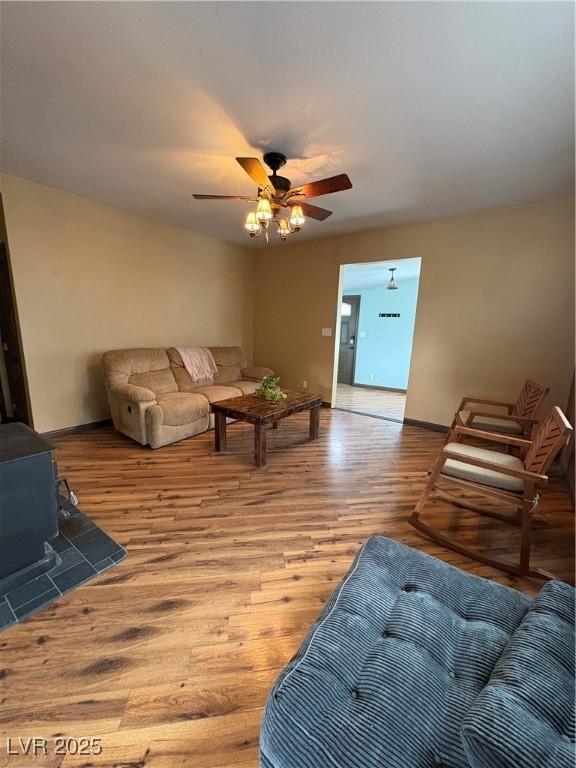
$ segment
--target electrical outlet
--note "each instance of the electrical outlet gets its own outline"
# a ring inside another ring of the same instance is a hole
[[[305,389],[309,388],[308,387],[308,382],[307,380],[303,380],[302,383],[302,387]]]

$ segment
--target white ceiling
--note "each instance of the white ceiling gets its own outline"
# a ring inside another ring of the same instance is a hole
[[[396,268],[394,275],[396,283],[400,285],[404,281],[417,278],[420,273],[421,258],[416,257],[394,261],[374,262],[370,263],[345,265],[343,272],[343,293],[349,293],[359,290],[386,285],[390,278],[391,274],[389,270],[392,266]]]
[[[335,211],[327,222],[308,221],[300,239],[492,207],[506,206],[566,196],[573,192],[574,144],[573,113],[573,4],[566,2],[73,2],[12,2],[2,6],[2,168],[6,172],[249,245],[241,225],[249,203],[193,201],[191,193],[251,194],[255,188],[232,158],[257,155],[268,148],[283,151],[292,158],[284,172],[296,183],[347,171],[355,188],[312,201]]]

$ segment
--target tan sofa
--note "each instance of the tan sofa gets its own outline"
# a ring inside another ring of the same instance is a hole
[[[273,373],[272,369],[261,367],[248,367],[244,351],[239,347],[210,347],[218,369],[213,385],[196,385],[182,365],[181,357],[174,348],[143,348],[108,351],[102,357],[107,392],[115,428],[140,443],[155,448],[195,435],[212,427],[211,403],[254,392],[263,377]]]

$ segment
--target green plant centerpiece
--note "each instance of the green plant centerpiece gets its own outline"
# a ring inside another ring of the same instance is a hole
[[[263,378],[260,387],[255,391],[255,395],[261,398],[275,402],[280,402],[287,399],[287,394],[280,389],[279,384],[280,378],[272,375],[268,375]]]

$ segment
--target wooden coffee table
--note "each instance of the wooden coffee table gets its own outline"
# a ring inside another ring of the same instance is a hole
[[[215,416],[215,452],[224,452],[226,445],[226,417],[254,424],[255,430],[254,456],[256,465],[262,468],[266,463],[267,451],[266,430],[271,426],[276,429],[282,419],[302,411],[310,410],[309,434],[310,440],[315,440],[319,433],[319,416],[322,399],[321,395],[311,395],[297,392],[287,391],[288,398],[278,404],[258,397],[254,395],[246,395],[217,402],[212,404],[212,409]]]

